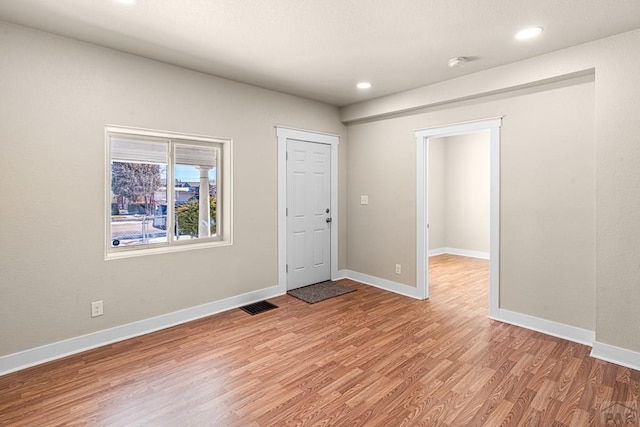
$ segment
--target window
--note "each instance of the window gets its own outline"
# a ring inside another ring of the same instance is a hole
[[[107,127],[106,132],[108,158],[107,175],[107,258],[189,249],[197,247],[230,244],[230,162],[231,140],[125,128]]]

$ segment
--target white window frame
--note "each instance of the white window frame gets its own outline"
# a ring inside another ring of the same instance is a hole
[[[105,204],[104,208],[105,218],[105,256],[106,260],[207,248],[232,245],[232,139],[137,128],[108,125],[105,128]],[[187,144],[214,147],[218,148],[219,158],[217,164],[217,205],[216,232],[215,236],[186,240],[178,240],[173,232],[173,219],[175,188],[173,150],[169,151],[167,167],[167,242],[121,247],[113,247],[111,233],[111,163],[112,159],[111,146],[111,136],[119,136],[134,139],[148,139],[165,142],[170,146],[177,144]]]

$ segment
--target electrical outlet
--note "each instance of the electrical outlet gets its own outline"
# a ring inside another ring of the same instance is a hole
[[[368,195],[361,195],[360,204],[363,205],[368,205],[369,203]]]
[[[103,302],[101,299],[100,301],[96,301],[91,303],[91,317],[95,317],[102,316],[103,314]]]
[[[400,275],[401,273],[401,266],[400,264],[396,264],[395,267],[395,274],[396,274]]]

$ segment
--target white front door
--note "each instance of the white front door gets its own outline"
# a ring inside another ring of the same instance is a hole
[[[331,145],[293,140],[287,140],[287,289],[293,289],[331,279],[331,192]]]

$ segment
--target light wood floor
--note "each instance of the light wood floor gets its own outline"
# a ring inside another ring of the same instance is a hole
[[[312,306],[287,295],[270,300],[280,308],[252,317],[238,309],[15,373],[0,377],[0,426],[87,425],[126,426],[266,426],[273,425],[376,426],[575,426],[604,425],[608,412],[640,409],[640,372],[590,358],[588,347],[498,322],[488,320],[488,261],[443,255],[431,259],[430,301],[418,301],[346,280],[358,290]]]

